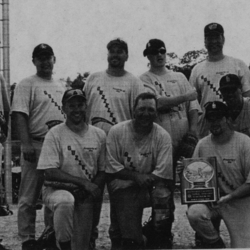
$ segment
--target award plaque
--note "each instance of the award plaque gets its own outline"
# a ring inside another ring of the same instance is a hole
[[[218,199],[217,173],[216,157],[209,157],[205,158],[197,158],[195,159],[191,158],[183,159],[184,167],[181,180],[181,190],[182,204],[200,203],[209,202],[216,202]]]

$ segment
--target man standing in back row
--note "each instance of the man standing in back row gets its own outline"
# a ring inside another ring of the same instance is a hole
[[[22,161],[21,168],[22,166],[21,182],[19,191],[18,214],[18,232],[22,242],[22,250],[32,250],[36,249],[35,231],[36,213],[36,202],[39,197],[43,183],[43,171],[37,171],[37,164],[44,138],[50,128],[64,121],[64,115],[61,106],[61,101],[65,88],[64,83],[60,81],[54,80],[52,76],[54,65],[56,61],[53,50],[48,44],[40,44],[34,48],[32,56],[32,61],[36,69],[36,74],[22,80],[16,87],[12,107],[12,111],[16,121],[17,127],[21,142]],[[45,217],[45,223],[47,220]]]
[[[139,77],[146,84],[147,90],[154,93],[158,99],[158,105],[157,107],[158,115],[155,121],[157,123],[161,126],[170,134],[172,141],[174,155],[183,136],[188,132],[195,135],[197,130],[198,112],[200,109],[199,105],[196,99],[197,95],[196,91],[190,85],[186,78],[182,73],[169,71],[166,67],[166,50],[164,42],[158,39],[151,39],[147,44],[145,49],[143,55],[147,57],[150,62],[150,69]]]
[[[204,30],[205,40],[205,46],[208,52],[208,56],[206,60],[196,65],[192,71],[190,78],[191,85],[195,87],[198,93],[198,99],[202,109],[204,112],[204,104],[210,101],[222,101],[222,97],[219,88],[219,84],[221,77],[227,74],[236,74],[239,78],[241,82],[242,86],[242,93],[244,97],[250,96],[250,72],[246,64],[242,61],[238,59],[224,55],[223,52],[223,47],[225,42],[224,31],[223,27],[217,23],[211,23],[206,25]],[[202,138],[210,132],[207,124],[203,114],[199,120],[199,137]]]
[[[126,42],[118,38],[113,40],[112,40],[107,44],[108,54],[107,61],[108,59],[108,68],[104,71],[95,73],[89,76],[84,87],[84,89],[88,103],[87,118],[88,123],[104,130],[107,134],[112,126],[118,123],[132,118],[133,107],[136,96],[143,91],[143,85],[138,78],[125,70],[125,64],[128,59],[128,47]],[[111,224],[109,232],[112,243],[112,245],[120,245],[121,239],[120,231],[117,225],[116,217],[111,205]],[[93,225],[96,226],[98,225],[102,201],[100,201],[99,206],[96,210]],[[95,228],[93,228],[92,240],[91,242],[93,246],[97,237]]]

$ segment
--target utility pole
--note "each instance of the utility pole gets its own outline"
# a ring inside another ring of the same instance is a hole
[[[3,42],[2,51],[2,56],[3,68],[2,66],[3,75],[7,84],[7,88],[10,97],[10,56],[9,49],[10,45],[9,40],[9,0],[2,0],[2,38]],[[12,197],[12,174],[11,157],[12,153],[11,142],[11,119],[9,116],[8,130],[8,134],[4,149],[4,158],[5,178],[5,182],[6,202],[10,204],[14,203],[13,202]]]

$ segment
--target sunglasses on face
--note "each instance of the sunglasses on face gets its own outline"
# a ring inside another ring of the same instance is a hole
[[[159,53],[163,55],[166,54],[166,49],[164,48],[159,48],[161,49],[153,50],[151,51],[150,54],[155,55],[159,54]]]

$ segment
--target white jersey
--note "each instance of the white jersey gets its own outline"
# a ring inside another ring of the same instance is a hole
[[[149,135],[138,141],[135,137],[135,132],[133,127],[132,120],[119,123],[111,128],[107,140],[107,164],[106,173],[115,173],[125,168],[129,170],[147,174],[151,173],[159,177],[166,179],[173,179],[172,156],[172,150],[171,139],[168,133],[158,125],[154,123],[153,128]]]
[[[41,78],[36,75],[23,79],[15,88],[14,96],[12,104],[12,112],[19,112],[24,113],[28,116],[29,120],[28,119],[29,132],[32,137],[39,137],[43,138],[51,127],[60,123],[65,120],[65,116],[62,110],[61,105],[62,97],[66,89],[64,84],[62,81],[50,80],[46,80]]]
[[[136,97],[139,93],[143,92],[143,85],[139,79],[134,76],[130,73],[126,72],[124,76],[115,77],[110,75],[105,72],[99,72],[93,74],[89,76],[84,87],[84,90],[86,94],[88,107],[87,114],[87,120],[89,123],[102,129],[107,133],[112,126],[122,121],[132,119],[132,113],[133,109],[134,101]]]
[[[234,121],[233,119],[233,126],[234,130],[245,134],[249,136],[250,138],[250,98],[248,97],[244,98],[243,99],[243,105],[242,109],[240,113]]]
[[[250,90],[250,72],[246,64],[242,61],[233,57],[225,56],[222,60],[215,62],[210,62],[207,60],[200,63],[195,66],[191,73],[190,80],[191,85],[195,87],[197,91],[201,96],[200,104],[202,109],[204,110],[204,106],[207,102],[214,101],[222,101],[222,97],[219,88],[219,84],[220,80],[224,75],[229,74],[233,74],[237,75],[240,79],[242,84],[242,93],[246,92]],[[208,134],[208,128],[204,120],[203,116],[201,116],[199,121],[200,137],[202,138]]]
[[[88,129],[83,136],[81,136],[75,133],[68,128],[65,123],[63,123],[51,129],[46,136],[43,145],[41,153],[38,164],[38,169],[44,169],[57,168],[61,170],[74,176],[82,177],[83,179],[92,180],[96,175],[98,171],[105,171],[105,150],[106,137],[105,133],[101,129],[88,125]]]
[[[242,133],[235,132],[229,142],[222,144],[217,144],[211,139],[211,135],[209,135],[199,141],[197,145],[194,153],[192,158],[207,157],[216,157],[218,170],[218,180],[220,191],[225,194],[228,194],[235,190],[239,187],[246,182],[246,183],[250,183],[250,138]]]
[[[192,88],[190,84],[182,73],[174,72],[167,70],[166,74],[160,76],[148,71],[140,76],[140,79],[146,84],[144,85],[146,90],[155,94],[157,98],[162,97],[173,97],[182,95],[192,90]],[[174,148],[176,147],[181,139],[182,139],[183,135],[187,133],[189,129],[188,113],[193,110],[200,111],[200,107],[197,101],[192,101],[190,102],[184,102],[175,107],[173,112],[172,110],[168,113],[159,113],[157,118],[155,122],[164,128],[171,136]]]

